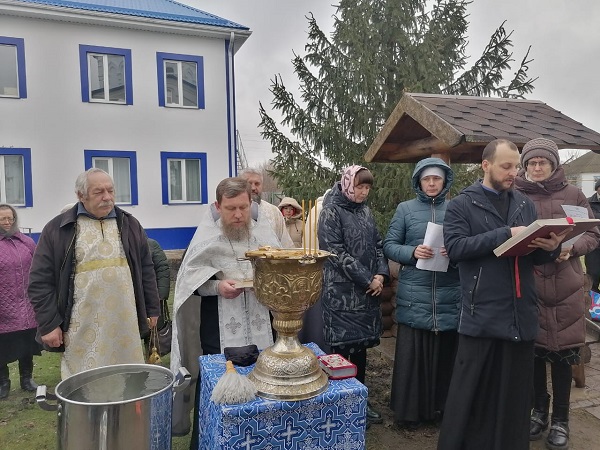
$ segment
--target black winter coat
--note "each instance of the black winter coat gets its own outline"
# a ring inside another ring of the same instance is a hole
[[[73,303],[74,256],[78,203],[73,208],[55,217],[43,229],[33,257],[28,293],[36,314],[39,335],[45,335],[59,327],[64,331],[68,331]],[[143,336],[149,333],[147,318],[159,316],[160,308],[155,274],[146,234],[139,222],[129,213],[115,206],[117,224],[132,277],[140,335]],[[118,320],[118,312],[115,312],[115,320]]]
[[[509,197],[509,209],[507,222],[502,218],[485,194],[481,181],[477,181],[449,202],[444,221],[444,239],[447,252],[451,260],[458,263],[461,286],[462,305],[458,333],[476,337],[495,338],[513,341],[534,341],[538,332],[538,316],[533,266],[552,261],[560,254],[560,245],[553,253],[539,249],[525,256],[497,258],[492,251],[511,236],[510,227],[527,226],[538,218],[532,201],[519,192],[511,190],[507,192]]]
[[[325,342],[330,346],[359,347],[365,348],[377,345],[382,331],[381,314],[378,296],[372,296],[366,292],[374,276],[378,274],[389,280],[389,270],[387,260],[383,254],[382,243],[371,210],[363,203],[354,203],[342,194],[338,181],[324,201],[318,224],[318,237],[320,249],[331,252],[335,255],[326,260],[324,269],[322,297]]]

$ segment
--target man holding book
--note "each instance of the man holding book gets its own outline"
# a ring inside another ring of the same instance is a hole
[[[535,345],[534,378],[534,408],[531,415],[530,440],[538,440],[549,425],[549,413],[550,397],[547,387],[546,364],[550,362],[552,383],[552,414],[550,430],[547,437],[547,447],[554,450],[568,448],[569,438],[568,424],[572,367],[580,362],[579,348],[585,344],[585,326],[583,292],[584,278],[580,257],[594,250],[598,245],[600,237],[597,227],[593,227],[575,239],[563,242],[561,254],[558,258],[537,268],[535,274],[539,310],[540,328]],[[577,187],[568,183],[559,159],[558,148],[553,141],[541,137],[530,141],[523,147],[521,162],[523,167],[515,180],[515,187],[530,198],[535,204],[538,219],[552,219],[566,216],[565,208],[569,210],[568,205],[582,216],[595,218],[583,192]]]
[[[560,254],[560,244],[564,236],[553,233],[547,238],[536,238],[532,243],[537,249],[528,255],[516,257],[497,257],[492,250],[536,220],[535,206],[526,196],[512,189],[520,164],[520,156],[514,143],[506,140],[494,140],[485,147],[482,157],[483,178],[464,190],[449,202],[444,221],[444,241],[449,258],[458,263],[462,298],[458,348],[438,444],[438,450],[484,449],[489,450],[528,450],[529,444],[530,393],[533,380],[533,348],[538,329],[538,321],[533,266],[555,260]]]

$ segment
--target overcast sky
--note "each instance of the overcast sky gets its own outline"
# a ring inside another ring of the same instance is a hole
[[[594,130],[600,131],[600,92],[598,80],[600,74],[600,0],[474,0],[469,7],[468,54],[474,58],[479,57],[494,30],[506,19],[506,31],[513,31],[514,70],[526,53],[528,46],[532,46],[530,57],[534,59],[529,68],[529,76],[540,78],[534,84],[535,90],[526,98],[540,100]],[[269,110],[272,97],[269,91],[270,81],[276,74],[281,74],[287,89],[295,89],[298,84],[291,63],[293,51],[303,56],[307,37],[308,23],[305,16],[312,12],[322,30],[328,33],[332,30],[334,9],[332,0],[178,0],[184,3],[249,27],[253,33],[236,55],[237,124],[250,165],[257,165],[270,159],[270,144],[260,139],[258,105],[260,101]]]

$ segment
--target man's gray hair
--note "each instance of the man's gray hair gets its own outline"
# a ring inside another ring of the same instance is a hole
[[[258,175],[260,178],[262,182],[263,180],[263,173],[257,169],[249,167],[244,169],[240,172],[238,176],[241,177],[245,178],[246,175]]]
[[[216,189],[216,198],[218,203],[220,204],[223,198],[232,198],[236,197],[244,192],[248,194],[249,201],[251,198],[251,188],[248,182],[244,179],[240,177],[231,177],[223,180],[219,183]]]
[[[96,173],[102,173],[107,175],[112,181],[112,177],[105,171],[98,168],[92,167],[78,176],[75,183],[75,192],[78,196],[80,194],[87,197],[88,193],[87,193],[89,186],[89,175]]]

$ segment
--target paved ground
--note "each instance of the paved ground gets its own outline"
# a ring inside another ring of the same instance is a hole
[[[589,345],[592,354],[590,362],[585,365],[585,387],[581,388],[575,387],[573,382],[571,393],[571,410],[583,409],[600,419],[600,343],[593,343]],[[389,338],[382,338],[380,346],[375,348],[384,356],[392,361],[394,360],[394,353],[396,342],[395,337]]]

